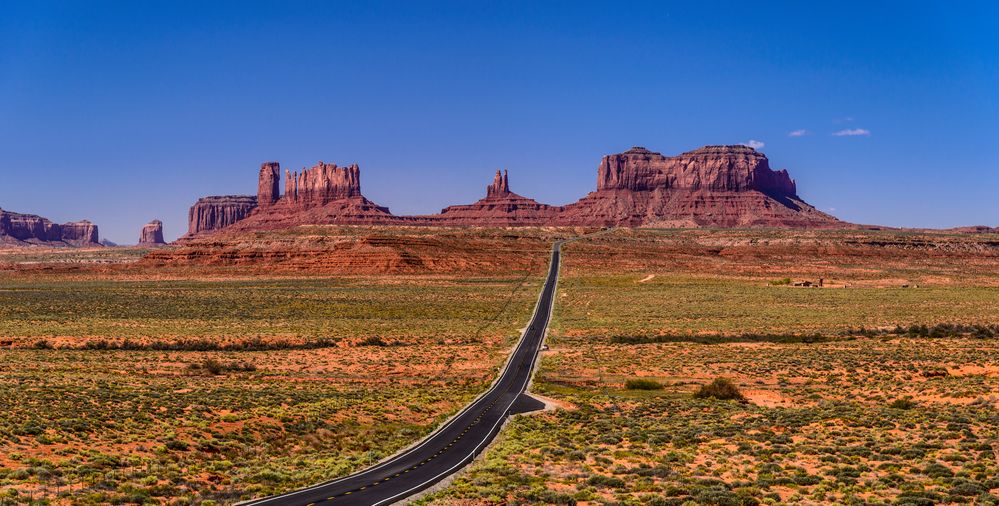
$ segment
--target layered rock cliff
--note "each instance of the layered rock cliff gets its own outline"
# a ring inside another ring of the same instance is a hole
[[[561,208],[540,203],[512,192],[509,187],[508,173],[497,170],[492,184],[487,186],[486,197],[472,204],[449,206],[436,215],[414,217],[415,224],[458,226],[539,226],[556,221]]]
[[[726,191],[746,191],[755,190],[770,194],[796,197],[796,185],[785,170],[771,171],[767,157],[753,148],[741,146],[707,146],[673,157],[668,157],[641,147],[635,147],[622,153],[604,156],[598,169],[597,191],[619,189],[638,191],[649,191],[659,189]]]
[[[673,157],[667,157],[638,146],[622,153],[603,157],[598,169],[597,189],[575,203],[564,207],[559,217],[560,224],[583,224],[597,226],[718,227],[763,227],[824,228],[843,227],[848,225],[806,203],[797,196],[796,184],[785,170],[773,171],[766,156],[752,148],[744,146],[708,146]]]
[[[99,236],[98,227],[87,220],[58,224],[40,216],[6,211],[0,208],[0,244],[16,245],[29,244],[63,245],[82,246],[94,246],[98,245]]]
[[[428,226],[540,226],[775,227],[826,228],[849,226],[811,206],[798,197],[796,184],[785,170],[772,170],[766,156],[747,146],[707,146],[675,156],[667,156],[639,147],[603,157],[597,169],[597,189],[575,203],[563,206],[547,205],[511,192],[508,173],[497,171],[485,197],[472,204],[449,206],[436,215],[412,216],[393,216],[388,209],[372,202],[361,195],[359,167],[355,164],[344,167],[322,162],[300,172],[285,171],[284,194],[280,193],[280,167],[275,161],[263,164],[259,173],[257,197],[213,197],[199,201],[191,211],[190,235],[231,227],[235,230],[260,230],[307,224],[415,225]]]
[[[141,246],[151,246],[164,245],[165,243],[163,235],[163,223],[159,220],[154,220],[142,227],[138,244]]]
[[[355,164],[345,167],[340,167],[335,164],[327,164],[321,161],[311,168],[304,169],[300,172],[286,172],[285,193],[281,203],[305,209],[324,205],[332,201],[361,196],[359,166]]]
[[[189,220],[188,235],[192,236],[225,228],[247,217],[257,206],[257,196],[210,196],[199,199],[189,210]]]
[[[274,204],[280,197],[280,165],[276,162],[266,162],[261,165],[260,172],[258,178],[258,184],[257,205],[261,207],[267,207]]]

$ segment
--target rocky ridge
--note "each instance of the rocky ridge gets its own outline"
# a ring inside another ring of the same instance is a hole
[[[46,245],[99,246],[99,234],[97,225],[85,220],[70,222],[63,224],[56,224],[47,219],[40,216],[13,212],[0,209],[0,244],[7,245],[28,245],[33,244]]]
[[[245,218],[257,207],[257,196],[243,196],[235,195],[233,196],[212,196],[200,198],[189,210],[189,220],[188,235],[191,236],[228,227]]]
[[[211,197],[212,201],[200,200],[191,211],[190,236],[227,227],[237,231],[264,230],[307,224],[399,225],[434,226],[592,226],[841,228],[851,226],[805,203],[797,194],[797,186],[786,170],[772,170],[765,155],[747,146],[707,146],[675,156],[667,156],[639,147],[603,157],[597,169],[597,189],[573,204],[554,207],[511,192],[508,173],[497,171],[483,198],[472,204],[447,206],[438,214],[418,216],[397,216],[361,195],[360,170],[356,164],[344,167],[322,162],[300,172],[285,171],[284,195],[280,194],[280,165],[275,161],[261,165],[255,208],[245,204],[238,208],[225,198],[247,202],[251,197]]]

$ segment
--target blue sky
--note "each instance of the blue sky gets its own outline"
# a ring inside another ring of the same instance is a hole
[[[550,204],[570,203],[593,189],[600,156],[640,145],[671,155],[703,145],[760,142],[773,167],[789,169],[804,200],[849,221],[899,226],[999,225],[999,2],[770,2],[754,6],[744,2],[460,2],[6,2],[2,3],[0,18],[0,207],[63,221],[88,218],[100,225],[103,238],[134,244],[143,223],[162,218],[168,239],[185,232],[187,208],[201,195],[254,193],[259,162],[274,159],[293,169],[319,161],[361,164],[364,194],[399,214],[435,212],[446,205],[477,200],[497,167],[509,169],[512,190]]]

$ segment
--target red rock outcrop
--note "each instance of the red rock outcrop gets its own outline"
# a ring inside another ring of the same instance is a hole
[[[280,181],[280,165],[276,162],[266,162],[261,165],[258,181],[258,186],[257,205],[260,207],[267,207],[275,203],[280,197],[280,191],[279,187]]]
[[[257,206],[257,198],[253,196],[210,196],[199,199],[189,210],[189,220],[188,235],[191,236],[225,228],[247,217]]]
[[[309,169],[303,169],[300,173],[296,172],[286,173],[286,180],[285,193],[281,203],[287,206],[294,206],[303,209],[321,206],[333,201],[355,197],[361,197],[359,167],[355,164],[345,167],[339,167],[335,164],[327,164],[321,161]]]
[[[265,230],[305,224],[324,223],[365,224],[397,224],[400,220],[389,212],[388,208],[377,205],[364,197],[360,189],[360,171],[356,164],[342,167],[320,161],[313,167],[297,172],[285,171],[285,193],[270,205],[261,206],[245,216],[234,230]],[[258,182],[258,202],[280,193],[277,184],[281,168],[275,161],[262,166]]]
[[[507,172],[497,170],[493,183],[487,187],[486,197],[472,204],[450,206],[442,210],[440,214],[418,217],[414,217],[418,224],[457,226],[541,226],[555,222],[561,208],[539,203],[532,199],[524,197],[510,191]]]
[[[562,224],[602,226],[718,227],[769,227],[820,228],[843,227],[848,225],[802,201],[797,195],[796,185],[785,170],[773,171],[765,155],[747,146],[707,146],[673,157],[667,157],[640,147],[633,148],[623,153],[603,157],[598,170],[597,190],[575,203],[563,207],[558,220]]]
[[[95,245],[99,244],[99,235],[97,226],[87,220],[66,223],[61,225],[61,241],[75,245]]]
[[[56,224],[45,218],[35,215],[24,214],[7,211],[0,209],[0,244],[15,245],[38,244],[58,245],[91,246],[99,245],[98,227],[92,223],[86,220],[61,224]]]
[[[164,245],[165,243],[163,236],[162,223],[160,220],[153,220],[142,228],[138,244],[141,246],[151,246]]]
[[[714,191],[745,191],[754,190],[779,195],[796,196],[795,182],[791,180],[786,170],[771,171],[767,157],[749,146],[735,146],[707,146],[673,157],[668,157],[648,150],[643,147],[635,147],[623,153],[604,156],[598,169],[597,191],[616,189],[623,189],[635,191],[649,191],[657,189],[707,190]]]
[[[284,194],[278,199],[280,168],[276,162],[265,163],[260,169],[257,202],[268,202],[254,209],[247,206],[234,210],[232,204],[209,202],[204,218],[192,208],[190,235],[235,225],[235,230],[261,230],[308,224],[403,225],[436,226],[557,226],[760,227],[830,228],[851,226],[813,208],[798,197],[796,185],[785,170],[773,171],[766,156],[752,148],[744,146],[706,146],[671,158],[640,147],[602,158],[598,168],[597,189],[575,203],[564,206],[547,205],[511,192],[507,173],[498,171],[484,198],[472,204],[449,206],[436,215],[414,216],[393,216],[387,208],[369,201],[361,194],[359,169],[356,164],[344,167],[322,162],[300,172],[285,171]],[[214,218],[221,210],[225,216]]]
[[[508,179],[508,171],[503,171],[497,170],[492,184],[487,186],[487,198],[492,197],[503,196],[510,193]]]

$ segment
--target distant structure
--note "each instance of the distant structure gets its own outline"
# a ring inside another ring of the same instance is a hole
[[[278,162],[266,162],[261,165],[258,184],[257,206],[262,208],[270,206],[277,202],[280,197],[280,191],[279,187],[280,181],[280,166]]]
[[[487,197],[496,197],[506,195],[510,193],[508,179],[508,174],[505,169],[501,175],[500,170],[497,170],[492,184],[487,187]]]
[[[35,215],[17,213],[0,209],[0,245],[29,245],[33,244],[63,246],[96,246],[100,245],[97,225],[85,220],[60,224],[54,223],[45,218]]]
[[[257,196],[227,196],[202,198],[191,208],[188,237],[229,227],[238,231],[275,229],[310,224],[398,225],[409,226],[528,226],[653,227],[679,228],[708,227],[848,228],[852,226],[814,208],[797,195],[797,185],[786,170],[772,170],[766,156],[753,148],[740,145],[709,145],[671,157],[637,146],[623,152],[604,156],[597,169],[596,189],[572,204],[557,206],[544,204],[510,191],[508,172],[497,170],[484,198],[470,204],[448,206],[436,215],[398,216],[362,196],[360,184],[360,171],[356,163],[345,167],[321,162],[300,171],[284,171],[283,195],[280,188],[281,170],[277,161],[260,165]]]
[[[141,231],[138,244],[141,246],[157,246],[166,244],[163,237],[162,222],[159,220],[153,220],[144,226]]]

